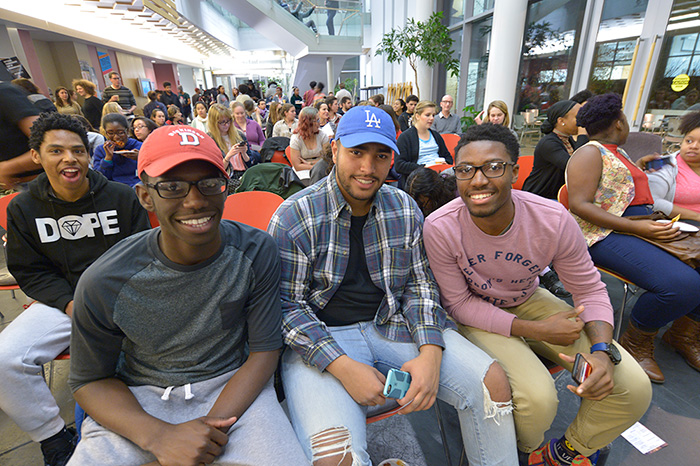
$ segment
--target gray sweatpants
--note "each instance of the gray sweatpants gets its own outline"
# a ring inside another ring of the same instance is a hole
[[[286,415],[277,401],[271,379],[253,403],[228,431],[229,441],[224,452],[213,464],[231,466],[246,465],[255,466],[277,464],[304,465],[309,463],[304,454]],[[169,423],[182,423],[206,415],[213,405],[223,388],[235,371],[208,380],[187,386],[176,387],[169,391],[165,400],[166,390],[160,387],[148,386],[129,387],[132,392],[146,412]],[[127,439],[110,431],[88,417],[82,425],[82,437],[68,465],[73,466],[93,465],[136,466],[156,460],[151,453],[143,450]]]

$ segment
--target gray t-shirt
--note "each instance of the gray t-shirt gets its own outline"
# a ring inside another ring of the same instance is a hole
[[[240,367],[247,358],[248,352],[271,351],[282,347],[279,285],[280,267],[278,248],[270,236],[261,230],[234,222],[221,221],[222,247],[214,257],[192,267],[176,264],[167,259],[158,246],[159,229],[143,232],[119,242],[84,272],[77,286],[72,324],[70,386],[73,391],[92,381],[116,376],[128,385],[180,386],[209,379]]]

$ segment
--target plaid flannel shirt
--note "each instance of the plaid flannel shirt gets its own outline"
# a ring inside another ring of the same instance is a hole
[[[326,325],[316,317],[316,312],[324,308],[339,287],[345,275],[349,258],[349,232],[351,220],[351,210],[336,183],[335,168],[326,179],[286,200],[272,218],[268,230],[278,243],[281,257],[281,293],[283,317],[283,335],[286,343],[299,353],[306,364],[315,366],[322,371],[334,360],[345,353],[330,334]],[[434,344],[444,348],[443,331],[447,326],[454,327],[440,304],[437,284],[429,268],[422,237],[423,217],[413,200],[405,192],[383,185],[375,197],[363,230],[363,237],[368,270],[373,283],[386,292],[374,320],[379,333],[392,340],[402,342],[414,342],[419,347],[425,344]]]

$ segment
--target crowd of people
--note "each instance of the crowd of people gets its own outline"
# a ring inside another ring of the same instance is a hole
[[[0,333],[0,408],[40,445],[47,465],[267,464],[370,465],[365,422],[368,407],[387,403],[385,385],[389,369],[410,373],[410,388],[396,400],[404,413],[428,409],[439,399],[454,407],[470,465],[602,466],[612,441],[644,415],[651,401],[651,384],[666,380],[654,357],[654,338],[667,325],[662,338],[700,372],[700,250],[683,259],[661,246],[688,238],[678,223],[657,221],[677,216],[692,227],[700,218],[700,111],[683,117],[681,150],[667,158],[653,153],[633,162],[622,148],[630,131],[619,96],[611,94],[559,101],[548,109],[532,170],[521,191],[512,188],[520,173],[520,145],[505,102],[493,101],[464,134],[450,94],[435,103],[413,95],[387,103],[381,93],[357,103],[346,89],[326,91],[323,83],[311,82],[307,92],[273,86],[265,97],[251,81],[236,87],[230,99],[223,86],[189,95],[163,82],[163,93],[151,92],[142,110],[115,71],[100,99],[90,81],[73,80],[72,88],[85,102],[81,107],[67,87],[58,88],[51,109],[28,83],[0,83],[0,134],[6,142],[0,163],[0,183],[21,192],[8,206],[7,255],[9,270],[34,303]],[[254,166],[265,165],[264,152],[272,144],[286,150],[291,173],[307,188],[288,197],[272,217],[267,232],[222,219],[225,200]],[[61,419],[57,404],[39,374],[41,366],[70,347],[70,384],[75,400],[87,412],[80,438]],[[557,412],[557,389],[540,356],[572,371],[584,363],[589,371],[567,387],[582,400],[575,418],[557,438],[545,439]],[[642,288],[620,342],[614,341],[613,307],[596,266],[614,271]],[[277,402],[283,392],[287,412]],[[152,229],[148,214],[160,225]]]

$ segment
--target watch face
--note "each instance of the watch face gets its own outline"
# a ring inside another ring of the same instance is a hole
[[[609,356],[610,354],[612,362],[615,364],[619,363],[621,360],[621,355],[618,349],[613,343],[608,346],[609,350]]]

